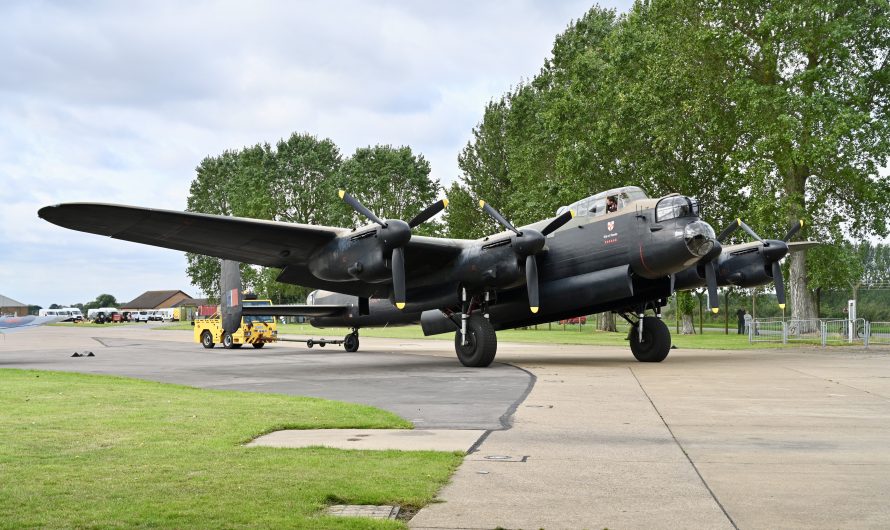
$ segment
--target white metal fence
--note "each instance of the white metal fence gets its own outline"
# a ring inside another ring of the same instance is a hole
[[[890,322],[868,322],[868,344],[890,345]]]
[[[890,322],[869,322],[864,319],[857,319],[852,321],[844,319],[754,319],[748,330],[749,342],[781,342],[785,344],[792,342],[818,344],[825,346],[832,344],[860,344],[867,347],[871,344],[881,345],[890,344]]]
[[[785,342],[784,322],[780,319],[752,319],[748,331],[749,342]]]

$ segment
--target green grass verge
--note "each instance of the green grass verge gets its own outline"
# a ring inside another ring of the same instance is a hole
[[[402,522],[383,522],[318,516],[321,509],[332,503],[427,505],[461,461],[461,455],[441,452],[351,451],[321,448],[296,449],[248,448],[241,444],[261,434],[284,428],[410,428],[410,423],[388,412],[366,406],[310,398],[199,389],[116,377],[7,369],[0,372],[0,527],[72,528],[87,527],[228,528],[232,527],[363,528],[402,528]]]
[[[537,328],[505,330],[497,332],[499,342],[595,345],[604,346],[629,347],[627,340],[627,324],[619,325],[619,332],[615,333],[596,331],[592,325],[585,325],[581,327],[568,325],[563,330],[563,326],[554,323],[551,330],[546,323]],[[702,334],[690,335],[679,335],[670,322],[666,322],[670,327],[674,344],[679,348],[698,349],[740,350],[790,347],[800,346],[800,343],[784,346],[780,343],[749,343],[746,335],[739,335],[731,328],[729,336],[717,331],[706,331]],[[409,340],[438,339],[452,340],[454,335],[439,335],[425,338],[419,325],[382,328],[364,328],[359,332],[362,337],[396,338]],[[331,338],[341,338],[352,330],[345,328],[329,328],[319,329],[307,324],[279,324],[279,333]],[[193,329],[189,322],[180,322],[155,329]]]

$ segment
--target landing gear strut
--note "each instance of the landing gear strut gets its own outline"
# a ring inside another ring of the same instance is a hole
[[[495,331],[488,318],[488,308],[489,294],[485,293],[484,298],[481,304],[477,303],[474,313],[474,299],[467,299],[466,289],[462,289],[461,328],[455,333],[455,348],[459,361],[466,367],[487,367],[493,362],[497,349],[497,339]]]

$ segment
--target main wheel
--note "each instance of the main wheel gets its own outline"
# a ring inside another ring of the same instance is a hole
[[[664,360],[670,352],[671,342],[671,337],[670,332],[666,324],[656,317],[643,317],[642,322],[643,326],[642,341],[640,341],[640,335],[638,329],[639,324],[632,326],[630,333],[630,346],[633,354],[636,359],[641,362],[660,362]]]
[[[463,344],[461,331],[457,331],[455,335],[455,349],[459,360],[464,366],[473,367],[487,367],[492,363],[495,357],[497,348],[497,341],[496,334],[490,322],[480,314],[472,314],[467,320],[467,345]]]
[[[232,349],[234,343],[233,338],[231,334],[227,332],[226,331],[223,335],[222,346],[227,349]]]
[[[201,343],[203,347],[209,349],[214,347],[215,345],[213,341],[212,334],[208,331],[205,330],[201,335]]]
[[[357,333],[351,333],[345,336],[343,345],[346,352],[354,352],[358,351],[359,347],[359,338]]]

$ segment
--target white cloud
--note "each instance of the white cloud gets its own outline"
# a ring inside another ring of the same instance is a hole
[[[542,1],[479,2],[341,1],[323,3],[271,1],[137,2],[84,1],[60,2],[22,0],[0,3],[0,157],[0,293],[25,302],[43,305],[89,300],[106,291],[124,301],[150,289],[182,289],[197,295],[188,283],[182,254],[64,230],[38,219],[35,211],[46,204],[77,201],[113,202],[182,210],[195,167],[205,156],[259,142],[273,142],[296,131],[332,138],[347,156],[358,147],[377,144],[408,145],[431,161],[433,177],[447,183],[458,174],[456,159],[487,102],[537,72],[551,48],[554,37],[591,6],[581,1],[550,2]],[[630,0],[616,1],[619,10],[627,10]]]

